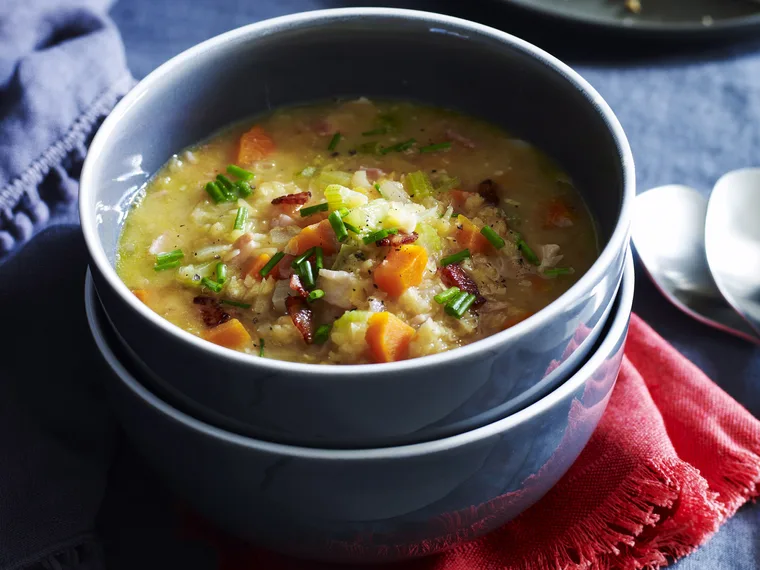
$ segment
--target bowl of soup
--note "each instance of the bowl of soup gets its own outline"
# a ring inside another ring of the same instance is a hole
[[[533,46],[500,31],[445,16],[394,9],[342,9],[299,14],[247,26],[202,43],[162,65],[121,101],[96,135],[82,173],[80,213],[96,286],[107,314],[125,347],[141,361],[166,399],[181,399],[199,415],[251,436],[288,444],[351,447],[392,445],[434,439],[483,425],[533,402],[571,376],[600,335],[622,275],[634,184],[631,152],[619,124],[600,96],[568,67]]]
[[[620,367],[633,298],[634,270],[629,259],[620,291],[602,335],[584,366],[561,386],[537,402],[508,417],[478,429],[431,442],[379,449],[343,450],[289,446],[249,438],[215,427],[168,403],[148,389],[115,339],[89,279],[85,298],[90,327],[103,359],[104,368],[97,370],[126,433],[174,492],[215,526],[242,539],[295,556],[346,563],[390,562],[432,554],[495,530],[535,503],[560,479],[581,452],[605,410]]]

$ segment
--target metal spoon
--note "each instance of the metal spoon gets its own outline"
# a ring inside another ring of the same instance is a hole
[[[740,316],[728,305],[718,289],[709,270],[705,254],[705,218],[708,201],[696,190],[682,185],[669,185],[652,189],[638,196],[634,203],[634,217],[632,227],[632,236],[635,248],[650,278],[667,299],[682,311],[705,324],[735,335],[754,343],[760,344],[760,339]]]
[[[718,180],[709,198],[705,227],[705,241],[707,260],[718,288],[726,299],[749,323],[760,336],[760,167],[729,172]]]

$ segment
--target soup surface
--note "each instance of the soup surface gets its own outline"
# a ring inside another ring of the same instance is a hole
[[[176,325],[215,344],[263,357],[310,363],[352,364],[394,361],[437,353],[482,339],[520,322],[562,295],[597,258],[598,247],[591,217],[570,179],[538,150],[487,123],[450,111],[413,104],[358,100],[284,109],[227,130],[172,157],[140,194],[125,222],[116,264],[120,277],[149,308]]]

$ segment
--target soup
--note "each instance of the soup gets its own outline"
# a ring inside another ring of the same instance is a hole
[[[317,364],[353,364],[387,362],[433,354],[469,344],[519,323],[559,297],[589,268],[599,253],[592,218],[569,177],[536,148],[485,122],[447,110],[409,103],[377,102],[363,99],[283,109],[250,123],[234,126],[172,157],[141,192],[128,215],[120,239],[116,270],[127,286],[153,311],[190,333],[227,348],[262,357]]]

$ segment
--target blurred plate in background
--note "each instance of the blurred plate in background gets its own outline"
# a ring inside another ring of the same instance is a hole
[[[740,31],[760,30],[760,3],[756,0],[640,0],[641,13],[635,14],[626,9],[626,0],[500,0],[506,3],[559,20],[577,24],[647,35],[666,36],[727,36]]]

